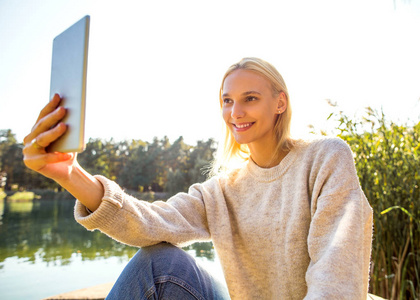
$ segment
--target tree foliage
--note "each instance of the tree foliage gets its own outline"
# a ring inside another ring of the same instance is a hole
[[[204,173],[205,167],[211,163],[215,149],[215,142],[211,138],[207,141],[198,141],[196,146],[192,146],[185,143],[181,136],[172,143],[165,137],[161,139],[154,138],[152,142],[147,142],[140,140],[122,141],[94,139],[89,139],[85,151],[78,155],[78,161],[89,173],[102,175],[116,181],[126,189],[142,192],[166,192],[173,194],[182,191],[186,191],[191,184],[204,181],[206,177]],[[13,188],[26,189],[58,189],[58,185],[52,181],[26,168],[23,163],[22,149],[23,145],[17,142],[11,130],[0,130],[0,184],[2,181],[6,191]]]

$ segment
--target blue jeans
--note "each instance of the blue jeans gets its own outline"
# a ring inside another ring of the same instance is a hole
[[[116,299],[120,300],[125,299],[129,300],[142,299],[180,299],[184,300],[193,299],[230,299],[227,288],[199,265],[197,263],[194,258],[181,249],[167,243],[161,243],[156,245],[140,249],[127,265],[114,285],[106,299],[109,300]]]

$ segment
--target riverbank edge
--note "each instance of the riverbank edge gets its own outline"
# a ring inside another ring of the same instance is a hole
[[[105,299],[112,287],[114,283],[107,283],[98,285],[78,290],[57,295],[42,299],[43,300],[101,300]],[[385,299],[368,293],[367,300],[387,300]]]
[[[112,283],[107,283],[94,286],[73,291],[60,294],[52,296],[42,299],[43,300],[96,300],[101,300],[105,299],[112,287],[114,283],[110,282]]]

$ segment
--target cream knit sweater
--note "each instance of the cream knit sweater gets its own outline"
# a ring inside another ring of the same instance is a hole
[[[98,229],[120,242],[139,247],[155,244],[164,241],[177,245],[185,245],[192,242],[212,240],[221,262],[231,299],[367,299],[372,232],[372,210],[360,187],[351,150],[343,140],[335,138],[306,142],[299,142],[277,167],[264,169],[249,161],[244,167],[233,172],[228,177],[215,177],[203,183],[191,186],[188,193],[180,193],[165,202],[161,201],[150,203],[138,200],[124,193],[117,184],[97,175],[105,188],[105,195],[99,208],[93,214],[88,214],[84,206],[77,200],[75,210],[75,219],[89,230]]]

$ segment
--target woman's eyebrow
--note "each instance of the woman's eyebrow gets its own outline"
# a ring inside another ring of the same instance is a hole
[[[244,96],[252,94],[256,94],[261,95],[261,93],[256,91],[248,91],[241,94]]]
[[[242,96],[246,96],[252,94],[256,94],[261,95],[261,93],[256,91],[248,91],[243,93],[242,92]],[[222,98],[231,96],[228,94],[230,93],[224,93],[222,96]]]

